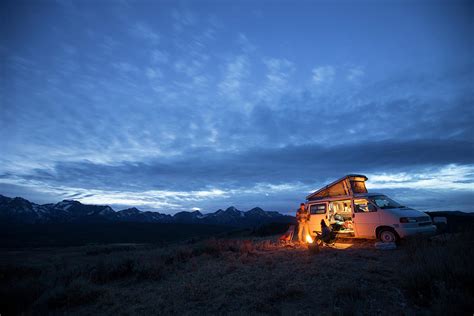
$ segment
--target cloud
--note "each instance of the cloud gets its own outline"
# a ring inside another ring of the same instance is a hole
[[[247,188],[256,183],[265,183],[279,186],[296,181],[308,185],[345,174],[357,172],[378,175],[375,179],[379,184],[384,184],[380,175],[386,173],[398,178],[400,174],[410,175],[412,171],[422,174],[434,174],[434,169],[446,182],[457,183],[452,187],[467,188],[472,187],[472,183],[465,183],[468,174],[473,171],[472,142],[432,141],[420,141],[403,142],[395,141],[370,142],[330,147],[315,145],[288,146],[281,148],[256,148],[236,153],[225,153],[205,148],[196,148],[188,150],[177,160],[171,157],[157,160],[152,159],[145,162],[126,162],[110,165],[87,162],[59,162],[51,169],[32,168],[29,174],[22,175],[21,179],[53,185],[75,187],[93,190],[106,190],[112,188],[119,190],[146,190],[152,187],[162,190],[181,190],[196,191],[205,190],[211,182],[215,187],[226,190]],[[3,175],[1,179],[10,179],[10,175]]]
[[[321,66],[312,69],[312,82],[316,85],[320,85],[326,83],[330,83],[333,81],[335,74],[335,70],[333,66]]]
[[[253,53],[257,48],[248,38],[244,33],[239,33],[237,37],[237,43],[243,53],[248,54]]]
[[[456,61],[423,65],[406,59],[388,69],[379,61],[367,55],[374,62],[364,67],[354,63],[355,53],[338,65],[332,55],[320,56],[323,63],[311,69],[317,62],[302,47],[297,38],[293,38],[287,50],[244,27],[227,24],[223,18],[193,7],[177,9],[170,3],[159,4],[152,18],[132,4],[103,15],[113,28],[104,30],[102,20],[93,22],[95,12],[89,11],[90,33],[83,28],[84,22],[75,15],[61,30],[48,33],[39,46],[22,34],[6,43],[0,52],[5,58],[5,84],[1,85],[0,138],[2,149],[0,160],[1,181],[8,184],[9,192],[25,187],[25,195],[45,188],[42,194],[78,197],[120,203],[136,193],[137,197],[133,202],[164,207],[222,207],[228,203],[286,208],[296,202],[310,190],[348,172],[368,173],[379,188],[399,194],[409,187],[421,190],[431,197],[436,189],[435,175],[441,175],[448,182],[446,192],[471,191],[474,124],[472,78],[474,66]],[[200,200],[188,203],[182,193],[191,192]],[[44,18],[44,28],[59,26]],[[182,202],[169,196],[166,191],[182,197]],[[215,189],[224,193],[206,196]],[[407,64],[406,69],[398,71],[400,64]],[[290,54],[292,48],[302,54]],[[20,42],[31,43],[23,48]]]
[[[113,63],[112,66],[121,73],[125,74],[130,73],[135,73],[139,71],[139,70],[136,66],[126,62],[115,62],[117,63]]]
[[[161,50],[155,49],[153,49],[151,55],[151,62],[154,64],[164,64],[168,62],[169,61],[169,57],[167,53]]]
[[[249,75],[249,63],[247,57],[243,55],[239,55],[241,56],[236,56],[233,60],[229,61],[225,67],[224,78],[218,85],[220,93],[232,99],[239,99],[243,84],[243,80]]]
[[[152,45],[156,45],[158,44],[160,40],[160,36],[158,32],[154,31],[148,24],[141,22],[137,22],[131,29],[130,31],[131,35],[137,38],[138,39],[144,40]]]
[[[193,59],[189,60],[179,60],[174,63],[174,67],[176,72],[185,74],[190,77],[193,77],[197,75],[202,71],[204,64],[205,63],[201,60],[197,59]]]
[[[348,69],[346,77],[347,80],[352,82],[356,82],[362,78],[365,74],[365,73],[362,67],[358,66],[354,67],[352,67]]]
[[[258,97],[269,104],[274,105],[279,104],[275,101],[280,97],[286,92],[290,90],[290,80],[295,71],[294,63],[286,59],[268,58],[264,58],[263,62],[267,69],[266,76],[266,81],[264,85],[257,93]]]
[[[176,9],[172,11],[171,15],[174,22],[173,23],[173,27],[176,32],[181,32],[185,30],[187,28],[195,25],[198,21],[196,14],[187,9],[182,9],[180,10]]]
[[[146,72],[146,76],[151,80],[164,77],[163,76],[163,73],[158,69],[147,68]]]

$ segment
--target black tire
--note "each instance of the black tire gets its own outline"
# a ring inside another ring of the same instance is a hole
[[[388,228],[384,228],[379,231],[379,238],[382,242],[387,243],[393,242],[397,242],[399,238],[397,233],[392,229]]]

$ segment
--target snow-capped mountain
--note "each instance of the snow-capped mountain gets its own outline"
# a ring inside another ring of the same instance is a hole
[[[237,226],[253,226],[271,222],[293,222],[295,217],[283,215],[277,212],[268,212],[258,207],[252,209],[246,212],[241,211],[232,206],[224,210],[220,209],[213,213],[204,214],[199,211],[186,212],[186,211],[179,212],[173,215],[147,211],[143,212],[136,208],[130,208],[118,211],[113,210],[110,206],[104,205],[91,205],[83,204],[78,201],[70,200],[64,200],[55,204],[47,204],[41,205],[33,203],[20,197],[12,198],[0,195],[0,221],[4,223],[25,223],[29,224],[38,223],[92,222],[135,222],[168,223],[207,224]]]
[[[175,222],[188,223],[197,223],[201,221],[204,217],[204,215],[199,211],[193,211],[191,212],[184,211],[174,214],[173,218]]]
[[[53,206],[53,209],[57,211],[61,211],[68,214],[72,217],[95,216],[102,216],[106,217],[106,216],[111,214],[115,214],[115,212],[110,206],[104,205],[86,205],[74,200],[64,200],[58,203]]]
[[[41,217],[41,212],[38,206],[31,203],[27,200],[20,197],[11,198],[0,195],[0,220],[9,219],[14,222],[34,223],[39,221]]]
[[[54,204],[47,204],[41,205],[33,203],[20,197],[11,198],[0,195],[0,219],[5,222],[24,223],[37,223],[60,222],[91,221],[105,221],[114,216],[116,212],[110,206],[90,205],[86,205],[77,201],[67,200]]]
[[[172,222],[172,216],[168,214],[163,214],[156,212],[151,212],[149,211],[143,212],[138,209],[134,207],[119,211],[115,213],[115,219],[119,221],[134,222]]]
[[[245,220],[245,212],[243,212],[237,209],[236,209],[233,205],[225,210],[220,209],[217,211],[206,216],[206,221],[213,224],[227,225],[238,224],[244,220]]]

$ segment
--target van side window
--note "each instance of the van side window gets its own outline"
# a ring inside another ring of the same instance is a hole
[[[326,204],[315,204],[310,206],[310,214],[325,214],[326,212]]]
[[[354,200],[355,210],[353,210],[357,213],[374,212],[378,211],[377,210],[377,209],[365,199],[361,199],[359,200]]]

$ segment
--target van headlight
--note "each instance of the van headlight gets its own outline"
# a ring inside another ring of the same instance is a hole
[[[412,217],[401,217],[400,219],[400,223],[415,223],[417,222],[416,218]]]

